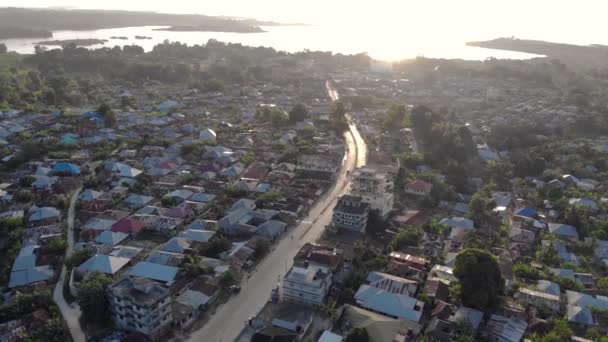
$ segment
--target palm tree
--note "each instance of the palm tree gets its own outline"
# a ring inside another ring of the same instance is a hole
[[[191,277],[195,277],[203,273],[203,269],[200,264],[202,258],[198,255],[187,255],[183,263],[183,268],[186,274]]]

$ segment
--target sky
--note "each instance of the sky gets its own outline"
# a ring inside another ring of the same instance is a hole
[[[301,22],[326,26],[347,27],[355,32],[370,30],[390,39],[398,39],[400,34],[413,34],[424,31],[426,37],[466,36],[477,37],[515,36],[519,38],[540,39],[574,43],[607,43],[608,22],[604,18],[608,10],[608,0],[431,0],[212,0],[173,0],[169,1],[145,0],[106,0],[102,1],[80,0],[0,0],[0,6],[27,7],[50,7],[63,6],[75,8],[145,10],[173,13],[192,13],[236,16],[287,22]]]

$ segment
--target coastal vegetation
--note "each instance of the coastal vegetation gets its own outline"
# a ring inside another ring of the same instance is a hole
[[[69,44],[73,44],[77,46],[89,46],[107,43],[109,41],[105,39],[97,39],[91,38],[89,39],[74,39],[58,40],[54,40],[42,41],[35,43],[39,45],[60,46],[64,46]]]

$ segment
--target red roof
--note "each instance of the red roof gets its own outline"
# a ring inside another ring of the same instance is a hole
[[[144,223],[140,221],[134,219],[128,218],[119,221],[112,226],[111,231],[116,232],[120,232],[128,234],[136,234],[140,232],[144,227]]]
[[[433,184],[426,182],[422,180],[414,180],[406,185],[406,189],[407,189],[414,192],[425,193],[430,193],[433,187]]]

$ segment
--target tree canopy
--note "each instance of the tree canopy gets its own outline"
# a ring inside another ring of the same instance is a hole
[[[87,277],[79,284],[77,296],[77,301],[82,311],[84,319],[89,322],[110,317],[110,310],[108,301],[106,295],[106,289],[114,280],[110,277],[101,273],[93,273]]]
[[[302,121],[308,118],[309,114],[307,109],[303,104],[299,103],[293,107],[289,113],[289,121],[291,122],[295,122]]]
[[[454,275],[459,279],[461,300],[464,305],[477,308],[484,309],[498,304],[498,295],[502,292],[504,285],[498,263],[495,257],[488,252],[480,249],[466,249],[458,254],[455,262]]]
[[[366,329],[364,328],[355,328],[350,331],[345,340],[345,342],[371,342],[371,339]]]

